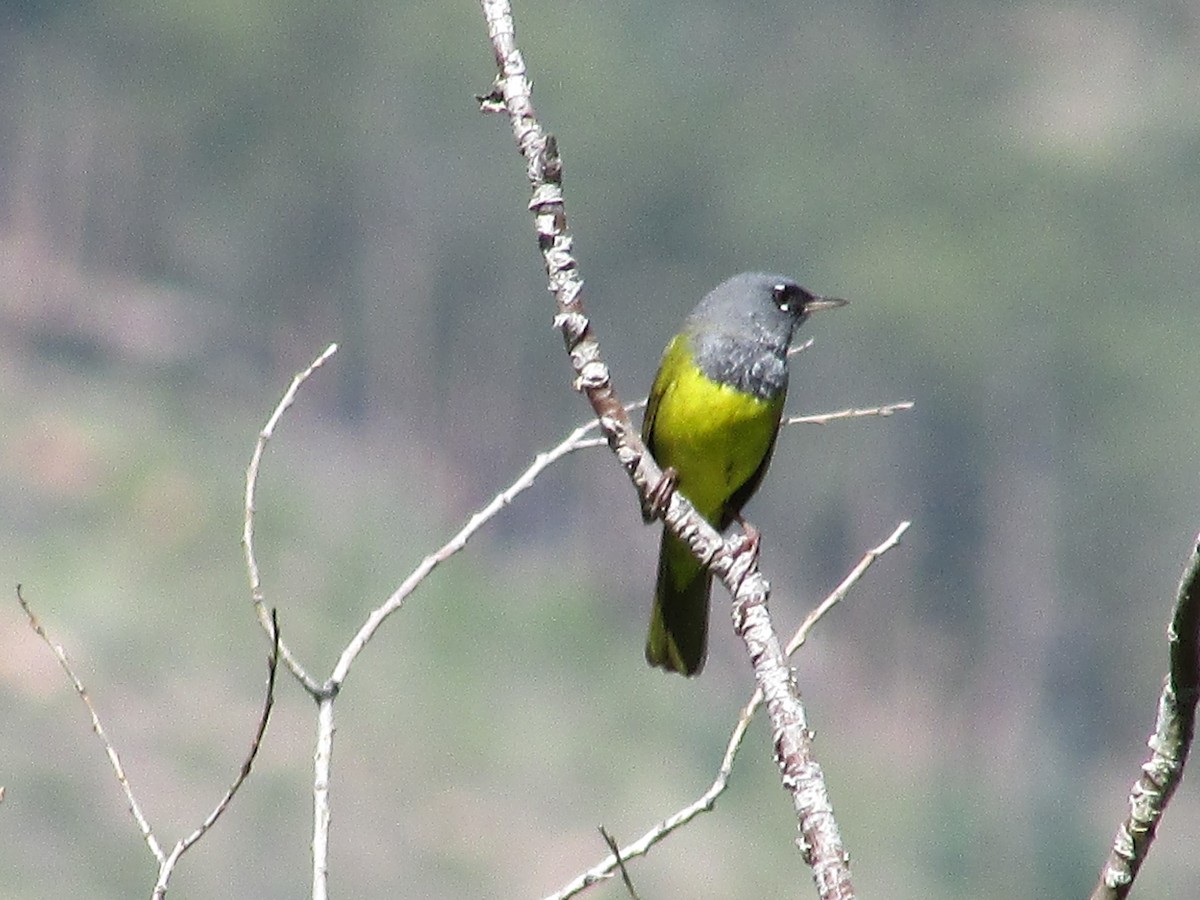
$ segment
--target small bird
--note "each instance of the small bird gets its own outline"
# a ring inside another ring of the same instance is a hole
[[[745,272],[722,283],[702,299],[664,351],[651,391],[642,427],[642,440],[676,487],[717,530],[725,530],[758,487],[770,461],[780,425],[788,384],[788,352],[795,328],[812,312],[844,306],[847,301],[815,295],[787,276]],[[698,674],[705,663],[711,577],[684,543],[663,528],[654,600],[645,652],[648,663],[689,676]]]

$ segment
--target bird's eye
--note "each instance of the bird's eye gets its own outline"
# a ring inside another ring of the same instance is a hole
[[[802,293],[801,289],[797,285],[789,283],[780,283],[772,286],[772,293],[775,304],[781,311],[790,312],[796,302],[800,300]]]

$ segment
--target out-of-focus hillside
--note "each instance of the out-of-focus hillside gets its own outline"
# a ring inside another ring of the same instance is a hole
[[[805,329],[817,342],[796,359],[790,403],[798,413],[913,398],[912,414],[787,432],[750,517],[760,526],[778,626],[787,630],[902,518],[915,522],[909,534],[796,661],[862,895],[935,898],[1084,895],[1101,863],[1153,720],[1171,594],[1200,519],[1200,253],[1200,16],[1188,4],[880,3],[535,3],[516,5],[539,111],[565,153],[569,209],[599,337],[628,400],[645,390],[664,342],[696,299],[727,274],[752,267],[783,271],[853,304]],[[474,111],[493,64],[475,3],[248,0],[235,4],[23,2],[0,11],[0,560],[80,667],[160,837],[169,842],[204,816],[240,761],[258,709],[265,645],[251,613],[240,549],[242,479],[256,433],[292,374],[335,339],[343,350],[305,389],[268,451],[259,507],[260,563],[289,641],[318,674],[411,567],[585,414],[554,332],[507,125]],[[541,896],[602,855],[596,823],[628,840],[707,785],[751,677],[718,608],[710,666],[692,683],[645,669],[640,651],[657,544],[616,465],[597,450],[558,464],[423,588],[364,653],[339,702],[332,867],[339,893],[356,896]],[[145,895],[152,867],[78,701],[12,600],[0,623],[0,895],[6,898]],[[295,897],[306,890],[312,705],[285,683],[260,764],[229,815],[179,868],[173,895]],[[719,808],[633,870],[643,896],[777,895],[807,884],[763,733],[755,731]],[[1138,895],[1189,898],[1200,892],[1189,853],[1200,830],[1200,800],[1187,782],[1167,816]]]

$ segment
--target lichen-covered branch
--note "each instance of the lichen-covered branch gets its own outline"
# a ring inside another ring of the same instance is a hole
[[[555,323],[563,335],[575,374],[575,385],[590,401],[607,441],[643,498],[662,475],[637,435],[611,384],[610,375],[582,304],[583,283],[573,255],[562,186],[563,165],[555,138],[542,130],[532,104],[532,88],[522,54],[516,43],[514,19],[508,0],[480,0],[498,70],[491,90],[479,100],[484,111],[506,113],[533,192],[530,202],[538,244],[557,307]],[[854,897],[847,856],[840,837],[820,767],[815,760],[806,715],[767,611],[768,584],[758,569],[754,545],[736,538],[727,542],[675,492],[666,505],[662,520],[732,592],[734,626],[747,648],[769,713],[782,784],[792,797],[800,833],[798,843],[812,870],[820,897],[829,900]]]

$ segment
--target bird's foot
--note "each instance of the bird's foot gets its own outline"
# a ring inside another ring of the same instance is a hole
[[[753,558],[757,559],[761,542],[761,533],[757,528],[739,514],[736,519],[743,531],[741,552],[750,553]]]
[[[648,489],[642,505],[643,520],[648,523],[662,517],[677,486],[678,472],[672,467],[667,467],[657,482]]]

